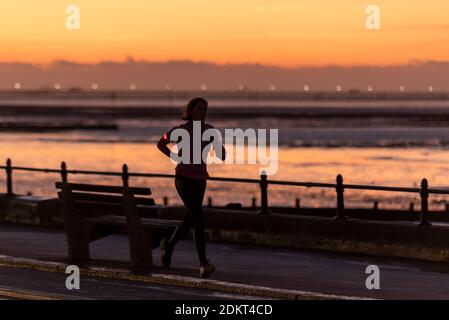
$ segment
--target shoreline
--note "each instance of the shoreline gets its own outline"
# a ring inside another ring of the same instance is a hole
[[[0,123],[0,133],[31,133],[54,132],[68,131],[81,130],[100,130],[115,131],[119,130],[119,126],[116,124],[97,124],[75,123],[32,123],[34,122],[26,123],[20,122],[18,123]]]

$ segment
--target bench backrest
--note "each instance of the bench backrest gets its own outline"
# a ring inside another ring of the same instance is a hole
[[[107,215],[124,215],[124,196],[125,192],[131,196],[136,205],[142,206],[152,206],[155,205],[154,199],[147,197],[142,197],[151,195],[151,189],[147,188],[99,185],[56,182],[55,184],[56,188],[61,190],[58,194],[59,198],[64,201],[69,201],[78,210],[79,214],[83,217]],[[143,216],[155,216],[154,210],[145,210],[145,207],[142,207],[141,211]],[[136,197],[137,194],[141,197]]]
[[[151,195],[151,189],[149,188],[130,187],[116,186],[95,185],[89,184],[68,183],[60,182],[56,182],[55,185],[57,189],[62,189],[63,186],[66,185],[73,191],[95,192],[98,193],[121,194],[125,191],[125,187],[129,190],[135,195]]]

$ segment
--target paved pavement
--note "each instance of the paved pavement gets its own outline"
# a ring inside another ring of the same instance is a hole
[[[357,297],[389,299],[449,299],[449,264],[390,258],[384,258],[337,253],[273,248],[214,242],[208,242],[209,259],[215,263],[218,269],[211,279],[243,284]],[[31,227],[0,225],[0,255],[61,262],[65,262],[66,248],[65,236],[62,231]],[[82,278],[86,292],[77,292],[87,298],[143,298],[162,299],[231,298],[235,297],[208,290],[187,289],[126,282]],[[15,287],[32,290],[54,292],[60,294],[67,294],[64,284],[65,274],[50,274],[42,271],[2,268],[0,272],[0,286]],[[129,251],[126,236],[116,235],[96,242],[91,246],[92,258],[105,265],[126,267],[129,257]],[[173,259],[173,267],[167,270],[160,267],[158,259],[159,250],[154,250],[155,266],[153,272],[192,277],[198,277],[198,264],[193,242],[187,239],[181,242],[176,249]],[[380,290],[367,290],[365,284],[367,275],[365,271],[368,265],[377,265],[380,270]]]

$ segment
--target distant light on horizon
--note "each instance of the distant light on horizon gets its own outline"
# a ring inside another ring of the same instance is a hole
[[[169,91],[169,90],[173,89],[172,88],[170,84],[166,84],[165,86],[165,90]]]
[[[400,86],[400,91],[403,92],[405,91],[405,87],[404,86]]]
[[[16,82],[14,85],[14,89],[18,90],[21,89],[22,86],[21,85],[19,82]]]
[[[306,92],[310,91],[310,86],[308,85],[304,85],[303,90],[304,88],[305,93]]]
[[[239,84],[237,87],[237,90],[240,91],[244,91],[245,90],[245,86],[243,84]]]
[[[137,89],[137,88],[136,84],[132,83],[129,85],[129,89],[133,91]]]
[[[91,86],[91,89],[94,90],[98,90],[99,87],[97,83],[93,83]]]
[[[276,87],[273,83],[271,86],[270,84],[269,90],[273,92],[276,91]]]
[[[428,89],[429,92],[433,92],[434,90],[433,86],[429,86]]]
[[[54,84],[54,89],[56,90],[60,90],[62,88],[61,84],[57,83]]]
[[[336,87],[336,91],[339,92],[343,91],[342,90],[342,86],[341,85],[337,85]]]
[[[374,90],[372,86],[370,86],[372,85],[368,86],[368,91],[371,92]]]
[[[205,84],[201,84],[200,87],[201,92],[202,91],[206,91],[207,89],[207,85]]]

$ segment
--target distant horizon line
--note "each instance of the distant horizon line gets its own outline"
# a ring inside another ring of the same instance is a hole
[[[255,98],[260,99],[268,97],[287,98],[340,98],[346,97],[357,98],[381,98],[420,97],[428,99],[433,97],[449,99],[449,90],[429,90],[429,88],[417,90],[369,90],[357,88],[351,88],[339,90],[320,90],[286,89],[254,89],[248,88],[241,90],[237,88],[233,89],[208,89],[204,90],[198,89],[129,89],[94,89],[82,87],[72,87],[57,89],[50,86],[32,89],[8,89],[0,88],[0,98],[4,95],[12,95],[17,96],[31,94],[29,95],[37,94],[43,97],[42,93],[51,96],[58,96],[66,94],[71,95],[85,95],[95,97],[113,96],[115,98],[125,97],[127,98],[131,95],[137,98],[184,98],[186,95],[191,96],[204,96],[210,98]]]
[[[136,63],[137,64],[181,64],[206,65],[222,67],[233,66],[254,66],[270,68],[275,68],[287,70],[304,69],[315,69],[338,68],[394,68],[408,66],[419,66],[427,64],[449,64],[449,60],[419,59],[413,59],[406,62],[394,64],[335,64],[311,65],[303,65],[287,66],[279,64],[274,64],[258,62],[217,62],[205,60],[181,59],[154,60],[138,59],[131,57],[127,57],[122,60],[102,60],[89,62],[83,61],[79,61],[61,58],[56,59],[46,62],[18,61],[4,61],[0,60],[0,65],[30,65],[38,67],[50,67],[60,65],[76,65],[95,66],[109,64],[115,64],[120,65]]]

